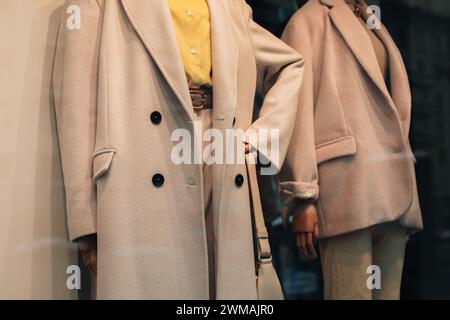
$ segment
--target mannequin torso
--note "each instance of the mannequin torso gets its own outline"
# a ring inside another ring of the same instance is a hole
[[[310,259],[314,259],[318,256],[315,250],[314,246],[318,232],[318,215],[316,209],[315,204],[311,203],[303,203],[298,205],[297,209],[297,213],[293,218],[292,231],[296,234],[297,242],[300,250],[305,257]],[[368,5],[362,0],[345,0],[346,3],[355,15],[369,37],[373,47],[382,75],[387,83],[389,80],[389,60],[387,48],[375,32],[368,27],[367,21],[370,16],[367,12]]]

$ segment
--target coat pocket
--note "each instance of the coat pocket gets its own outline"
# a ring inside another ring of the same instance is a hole
[[[113,159],[115,155],[116,151],[114,148],[108,148],[106,149],[101,149],[97,151],[94,153],[92,162],[93,164],[93,182],[95,183],[110,169]]]
[[[327,161],[337,158],[348,156],[356,154],[357,150],[355,138],[352,136],[348,136],[324,143],[316,146],[316,153],[317,163],[320,164]]]

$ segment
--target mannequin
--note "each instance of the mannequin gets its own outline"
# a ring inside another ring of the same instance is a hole
[[[82,28],[75,30],[66,29],[66,15],[62,16],[55,59],[53,81],[57,121],[65,188],[70,239],[77,242],[87,265],[97,276],[97,299],[257,299],[250,204],[245,163],[196,163],[194,152],[188,162],[176,163],[173,151],[178,142],[173,140],[174,133],[182,129],[200,149],[199,137],[208,129],[214,128],[222,134],[232,129],[245,131],[276,130],[280,132],[280,141],[267,140],[267,149],[278,142],[280,152],[269,159],[278,169],[283,163],[294,125],[298,92],[302,82],[303,58],[290,47],[252,21],[250,9],[244,1],[170,0],[139,1],[135,0],[68,0],[66,5],[79,7]],[[256,90],[266,96],[258,120],[253,121],[253,103]],[[248,143],[237,152],[245,152],[258,147],[250,140],[238,141]],[[228,159],[228,150],[223,150],[224,159]],[[203,131],[196,131],[200,123]]]
[[[360,0],[311,0],[293,17],[284,34],[283,39],[306,58],[305,83],[315,83],[309,88],[302,88],[297,127],[282,176],[282,193],[287,199],[285,222],[292,216],[292,227],[300,251],[308,260],[319,257],[314,245],[319,241],[324,275],[325,299],[399,299],[406,236],[422,228],[422,224],[413,166],[414,161],[408,141],[410,114],[410,93],[407,76],[398,51],[386,30],[369,30],[366,24],[368,16],[366,3]],[[367,281],[372,264],[380,268],[381,286],[369,287]],[[338,112],[335,119],[331,111],[336,106]],[[396,172],[395,178],[386,172]],[[392,140],[397,145],[392,149]]]
[[[293,217],[292,231],[296,236],[297,243],[301,252],[306,258],[315,259],[317,258],[317,253],[314,247],[319,232],[318,227],[318,219],[315,205],[308,203],[301,204],[300,202],[297,212]],[[354,12],[358,19],[369,36],[375,52],[380,69],[383,74],[383,78],[388,82],[388,60],[386,48],[376,34],[365,26],[369,15],[367,12],[367,4],[359,0],[345,0],[350,9]]]

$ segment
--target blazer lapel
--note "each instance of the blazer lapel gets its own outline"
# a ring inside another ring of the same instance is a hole
[[[391,90],[391,96],[397,108],[407,113],[411,106],[411,92],[409,84],[408,77],[404,63],[399,50],[384,25],[383,24],[381,29],[375,29],[374,31],[387,48],[389,60],[389,66]]]
[[[137,33],[141,39],[174,93],[180,101],[188,114],[192,120],[193,112],[192,103],[187,82],[184,66],[182,60],[170,11],[168,4],[166,0],[121,0],[126,13]]]
[[[214,100],[214,106],[213,110],[214,116],[214,127],[220,129],[231,128],[236,107],[237,85],[237,59],[238,51],[231,24],[231,19],[228,8],[223,0],[208,0],[210,10],[211,20],[212,65]]]
[[[367,50],[373,46],[370,39],[365,30],[364,30],[355,16],[348,7],[344,0],[320,0],[325,4],[331,7],[329,14],[334,24],[341,34],[359,62],[374,83],[381,91],[390,102],[391,98],[381,71],[378,65],[374,50]]]

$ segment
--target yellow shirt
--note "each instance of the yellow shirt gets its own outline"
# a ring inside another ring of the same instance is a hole
[[[212,78],[211,74],[212,66],[211,39],[211,29],[210,14],[207,0],[168,0],[173,20],[188,81],[190,86],[198,87],[201,86],[212,86]]]

